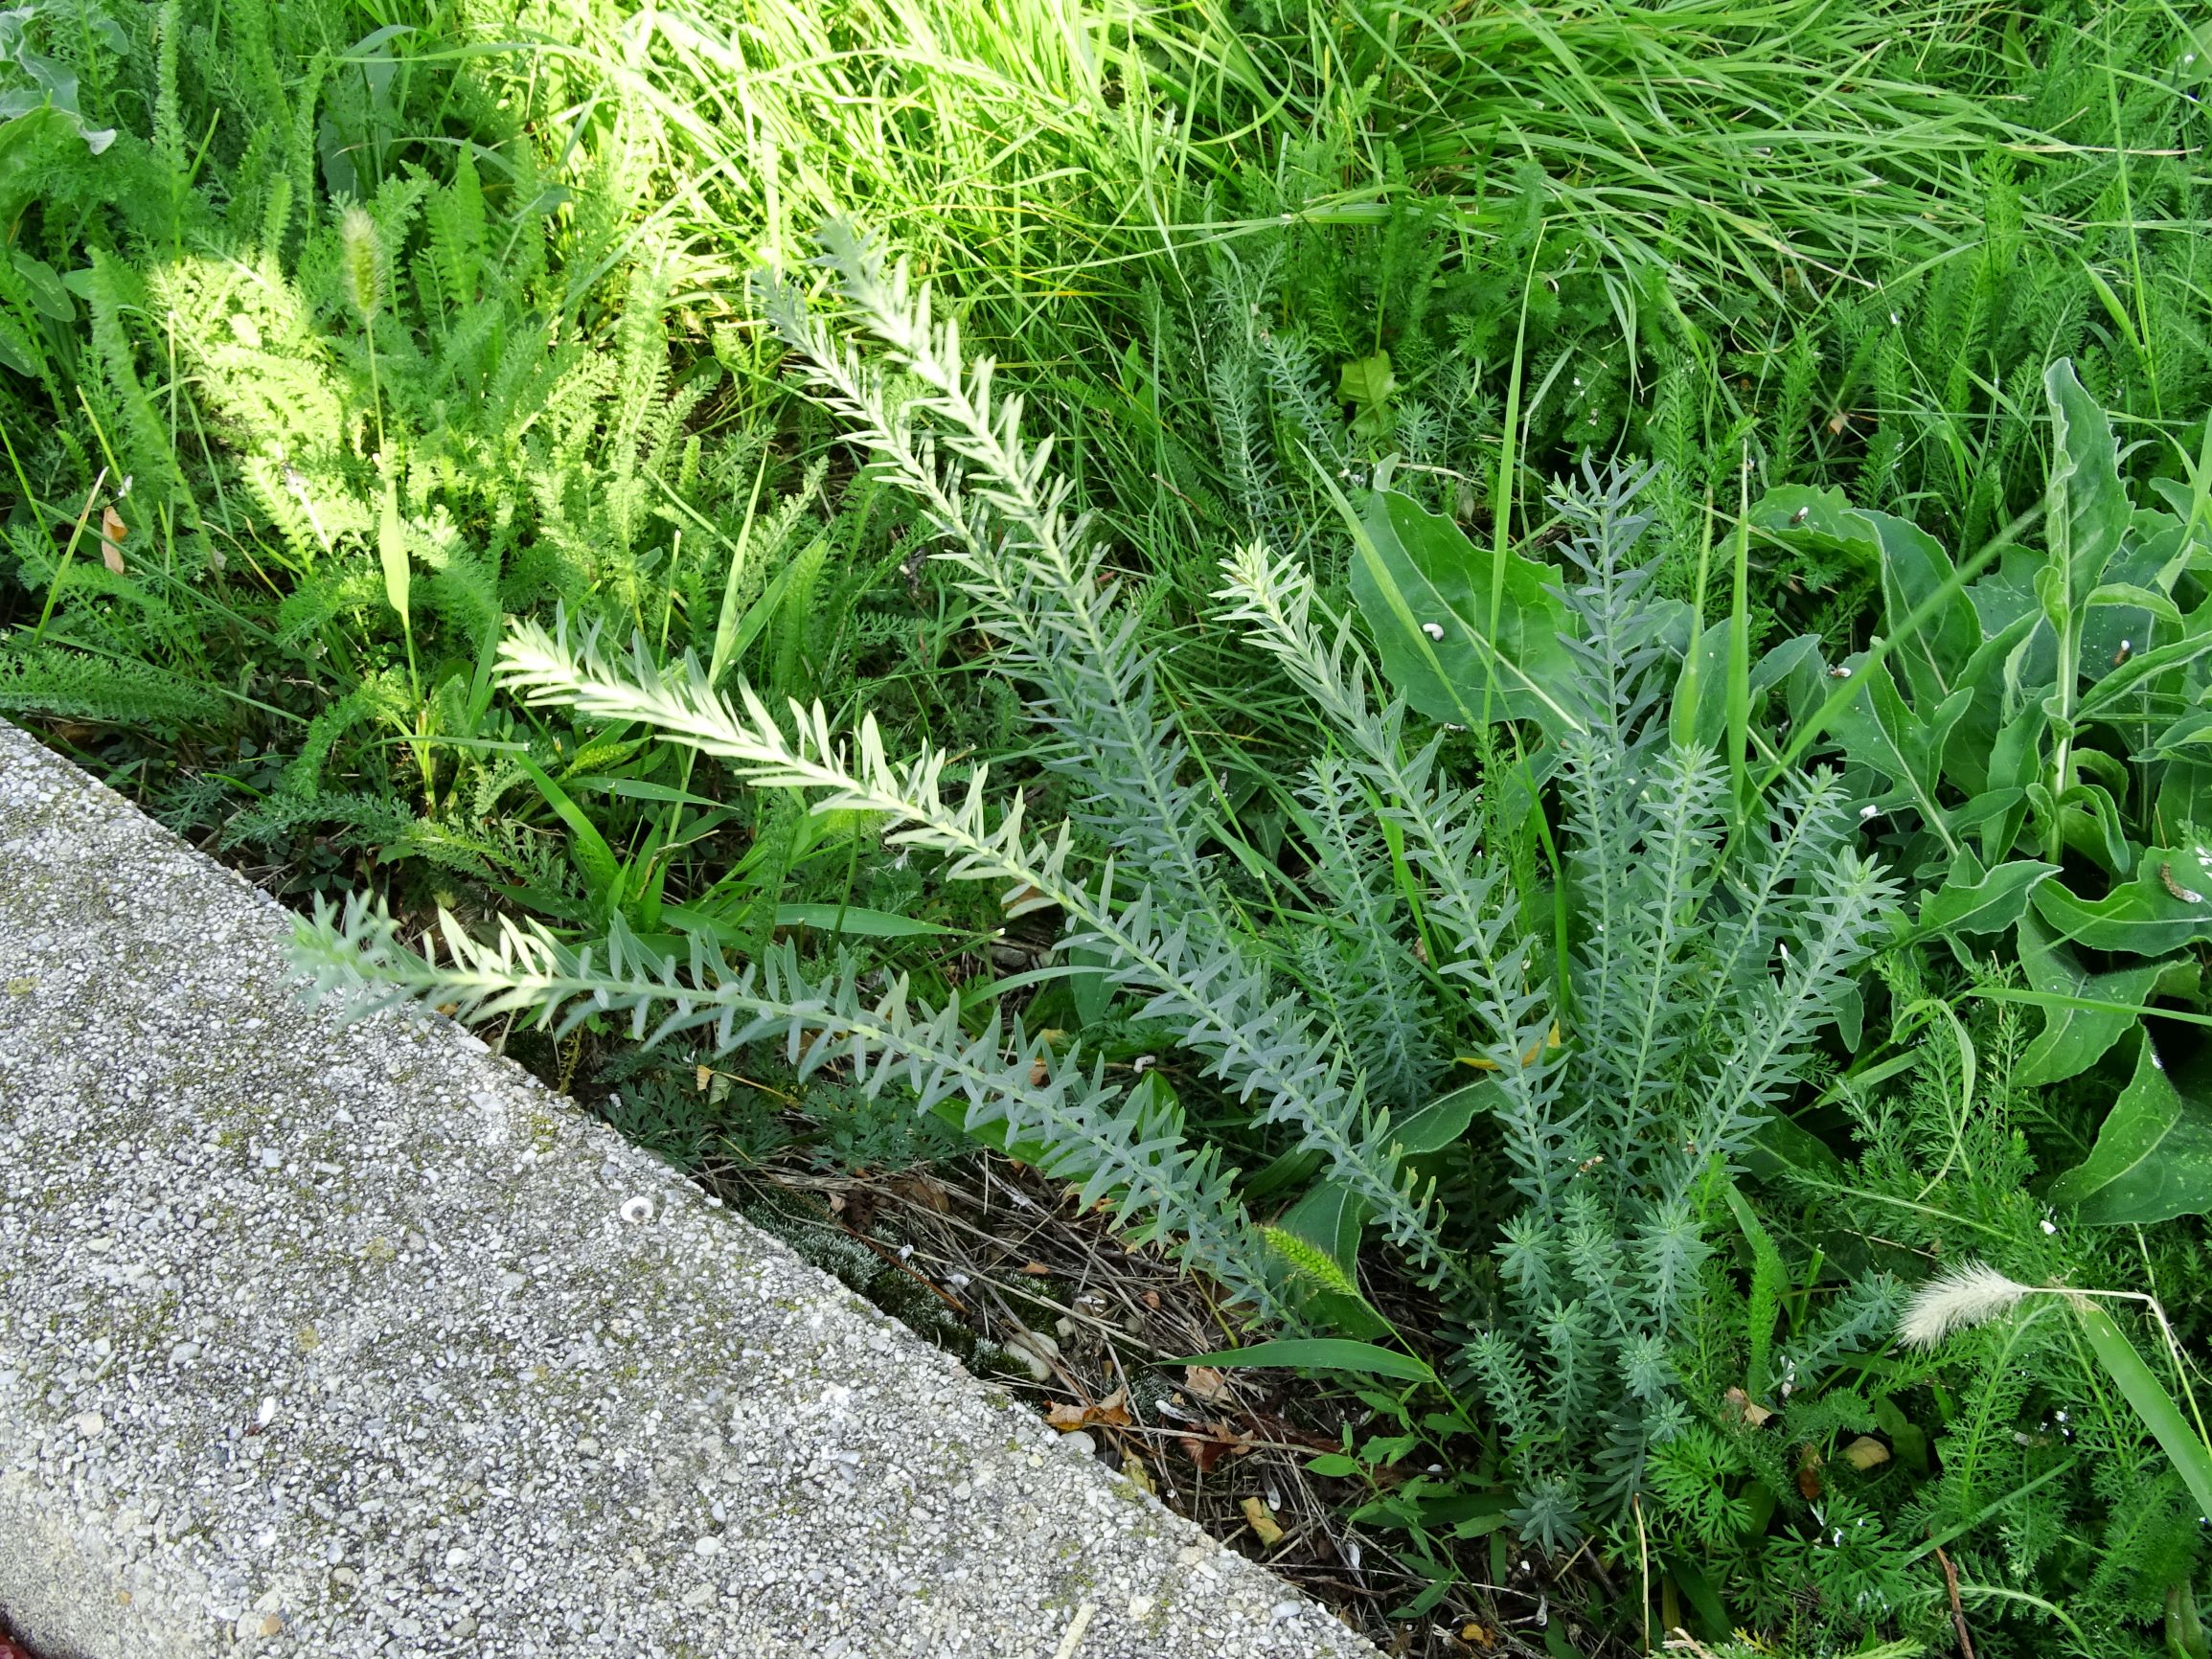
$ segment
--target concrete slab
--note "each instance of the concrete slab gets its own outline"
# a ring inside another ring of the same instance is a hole
[[[0,1612],[48,1659],[256,1654],[772,1656],[979,1655],[996,1659],[1293,1659],[1374,1652],[1322,1610],[1055,1439],[1031,1416],[445,1021],[396,1015],[347,1028],[285,992],[285,913],[18,732],[0,724]]]

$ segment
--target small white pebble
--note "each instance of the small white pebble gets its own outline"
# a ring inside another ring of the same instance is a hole
[[[721,1540],[716,1535],[708,1534],[698,1537],[694,1546],[696,1553],[702,1557],[709,1557],[718,1554],[722,1548]]]
[[[257,1415],[259,1424],[264,1429],[270,1425],[276,1416],[278,1403],[274,1396],[262,1398]]]

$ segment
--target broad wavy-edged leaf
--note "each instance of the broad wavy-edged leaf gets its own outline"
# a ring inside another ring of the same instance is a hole
[[[2145,650],[2106,674],[2082,698],[2074,716],[2079,721],[2126,719],[2136,713],[2135,709],[2119,707],[2121,700],[2147,687],[2156,677],[2212,652],[2212,631],[2193,638],[2184,638]]]
[[[2101,974],[2085,966],[2038,916],[2022,916],[2017,936],[2020,959],[2031,987],[2038,992],[2092,1003],[2141,1006],[2166,964],[2154,960]],[[2095,1063],[2138,1021],[2134,1012],[2045,1003],[2043,1028],[2022,1055],[2014,1078],[2021,1086],[2038,1086],[2072,1078]]]
[[[2127,835],[2125,823],[2111,790],[2103,784],[2091,784],[2069,786],[2054,803],[2060,813],[2060,826],[2066,844],[2110,876],[2128,876],[2135,872],[2135,848]],[[2077,759],[2086,761],[2096,751],[2081,749],[2075,751]]]
[[[1930,826],[1942,824],[1946,815],[1938,801],[1944,748],[1951,730],[1970,707],[1974,697],[1971,687],[1956,688],[1926,719],[1903,700],[1885,661],[1869,662],[1863,651],[1844,664],[1847,672],[1866,678],[1866,690],[1835,716],[1831,727],[1847,761],[1867,764],[1891,782],[1894,791],[1884,802],[1889,807],[1909,803]]]
[[[1676,741],[1695,747],[1720,749],[1727,733],[1728,650],[1733,620],[1725,617],[1707,627],[1692,648],[1697,673],[1684,672],[1676,683],[1672,728]],[[1818,635],[1805,634],[1790,637],[1764,653],[1747,673],[1746,689],[1754,711],[1766,694],[1788,683],[1803,670],[1817,674],[1824,670]]]
[[[2212,709],[2195,708],[2176,718],[2153,738],[2146,749],[2129,758],[2137,763],[2152,764],[2161,762],[2178,754],[2193,752],[2192,758],[2201,760],[2212,755]]]
[[[2043,382],[2052,416],[2053,460],[2047,486],[2045,533],[2054,561],[2064,574],[2064,590],[2055,598],[2069,610],[2083,608],[2088,596],[2103,583],[2107,567],[2121,549],[2131,522],[2132,508],[2118,470],[2117,446],[2109,418],[2099,402],[2083,388],[2070,358],[2062,358],[2047,369]]]
[[[2061,937],[2090,949],[2123,952],[2144,957],[2164,955],[2195,942],[2212,941],[2212,860],[2194,847],[2187,849],[2151,849],[2140,854],[2133,878],[2115,885],[2102,900],[2082,900],[2061,881],[2045,881],[2033,890],[2033,906]]]
[[[1985,873],[1972,850],[1960,849],[1943,887],[1923,899],[1918,926],[1923,937],[1950,937],[1999,933],[2013,926],[2026,915],[2034,889],[2060,869],[2057,865],[2031,860],[2013,860]]]
[[[1401,1154],[1418,1156],[1436,1152],[1460,1140],[1477,1111],[1495,1111],[1506,1103],[1495,1080],[1485,1079],[1441,1095],[1416,1110],[1391,1119],[1388,1135]]]
[[[1787,486],[1772,490],[1751,511],[1752,525],[1785,544],[1832,557],[1839,555],[1867,571],[1878,572],[1884,595],[1885,628],[1895,632],[1919,605],[1938,596],[1956,569],[1939,541],[1912,523],[1886,513],[1849,505],[1841,489]],[[1961,590],[1934,609],[1908,637],[1902,639],[1892,657],[1919,703],[1936,704],[1954,690],[1984,637],[1973,603]]]
[[[76,321],[76,303],[52,266],[20,249],[11,252],[11,262],[22,280],[34,307],[49,318],[66,325]]]
[[[1745,1167],[1756,1178],[1773,1178],[1787,1171],[1825,1182],[1838,1182],[1843,1174],[1842,1161],[1825,1142],[1790,1117],[1778,1113],[1759,1125],[1744,1156]]]
[[[1588,715],[1580,670],[1561,636],[1571,625],[1564,605],[1548,589],[1558,579],[1551,569],[1507,551],[1494,638],[1490,627],[1494,551],[1474,544],[1456,524],[1393,489],[1373,490],[1356,525],[1358,544],[1351,566],[1352,591],[1375,636],[1385,676],[1412,706],[1434,719],[1467,725],[1501,718],[1532,718],[1553,735],[1581,726]]]
[[[1949,734],[1943,755],[1943,771],[1971,795],[2005,782],[2018,783],[2018,750],[2022,740],[2040,736],[2045,717],[2038,704],[2033,725],[2018,726],[2018,714],[2009,716],[2015,727],[2008,727],[2007,687],[2010,682],[2009,661],[2040,626],[2047,639],[2049,631],[2041,617],[2031,609],[2017,616],[1985,638],[1961,673],[1959,683],[1973,691],[1973,702]],[[2002,779],[1995,775],[2007,730],[2013,731],[2011,761]]]
[[[2087,1160],[2055,1179],[2046,1194],[2054,1204],[2071,1207],[2079,1220],[2109,1225],[2146,1223],[2212,1211],[2212,1107],[2192,1087],[2178,1087],[2147,1034],[2141,1044],[2134,1076],[2110,1109]]]
[[[1260,1367],[1343,1371],[1419,1381],[1435,1382],[1436,1376],[1430,1366],[1414,1356],[1363,1342],[1330,1337],[1278,1340],[1176,1359],[1172,1363],[1223,1367]]]
[[[844,906],[827,902],[779,903],[774,917],[778,927],[803,926],[857,937],[897,938],[947,934],[954,930],[921,919],[857,906]]]

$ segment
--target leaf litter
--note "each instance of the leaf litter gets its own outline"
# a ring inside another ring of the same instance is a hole
[[[1386,1617],[1426,1587],[1426,1580],[1395,1566],[1382,1543],[1344,1518],[1371,1492],[1360,1481],[1315,1474],[1306,1466],[1316,1455],[1340,1452],[1344,1427],[1361,1428],[1360,1410],[1280,1372],[1226,1372],[1181,1358],[1225,1346],[1238,1323],[1212,1287],[1114,1237],[1108,1218],[1029,1169],[993,1154],[974,1154],[922,1170],[838,1174],[769,1164],[698,1172],[727,1190],[748,1216],[842,1274],[837,1258],[817,1248],[835,1239],[849,1259],[873,1259],[883,1271],[858,1288],[1032,1402],[1074,1455],[1088,1455],[1305,1591],[1390,1653],[1419,1659],[1544,1652],[1520,1639],[1542,1606],[1539,1584],[1489,1584],[1473,1570],[1426,1618],[1410,1623]],[[904,1291],[929,1294],[931,1315],[957,1323],[959,1338],[917,1321],[901,1300]]]

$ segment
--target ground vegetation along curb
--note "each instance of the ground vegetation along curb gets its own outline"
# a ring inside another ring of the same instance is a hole
[[[17,731],[0,725],[0,1614],[47,1659],[219,1654],[990,1655],[993,1659],[1351,1655],[1373,1651],[1314,1605],[1086,1459],[939,1353],[449,1024],[404,1015],[347,1026],[300,1007],[285,987],[285,913]]]

